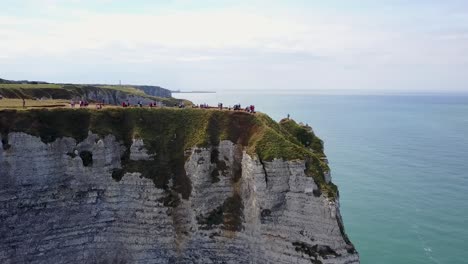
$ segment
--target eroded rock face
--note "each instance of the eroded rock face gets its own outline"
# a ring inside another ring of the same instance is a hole
[[[305,176],[305,162],[276,160],[263,163],[245,153],[241,147],[228,141],[221,141],[219,146],[191,149],[185,164],[185,170],[192,186],[189,199],[183,199],[181,195],[171,190],[171,183],[165,188],[156,188],[152,180],[143,178],[139,172],[126,173],[119,182],[112,178],[112,171],[120,168],[125,149],[111,134],[103,139],[91,133],[82,143],[70,138],[62,138],[46,145],[38,138],[22,133],[9,133],[8,148],[0,144],[0,263],[248,263],[359,263],[359,257],[343,232],[337,203],[330,201],[316,192],[317,186],[312,178]],[[149,161],[154,154],[149,154],[141,140],[135,140],[130,150],[130,159]],[[179,197],[177,203],[167,202],[168,193]],[[91,152],[91,164],[84,161],[88,156]]]
[[[88,92],[79,96],[74,96],[72,99],[76,101],[83,100],[102,102],[108,104],[119,105],[124,102],[129,103],[132,105],[137,105],[139,102],[145,105],[156,101],[145,97],[131,94],[123,92],[116,90],[109,90],[104,93],[102,89],[98,90]]]

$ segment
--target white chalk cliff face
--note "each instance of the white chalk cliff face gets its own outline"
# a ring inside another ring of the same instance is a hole
[[[156,188],[152,180],[141,177],[140,172],[126,173],[119,182],[112,178],[112,171],[121,167],[121,157],[126,149],[112,135],[102,138],[90,133],[86,140],[79,142],[71,138],[61,138],[45,145],[38,137],[16,132],[7,135],[8,145],[0,143],[0,263],[359,263],[359,257],[344,233],[337,203],[329,200],[318,192],[314,180],[304,174],[305,162],[275,160],[271,162],[262,162],[244,152],[242,148],[228,141],[221,141],[219,145],[208,148],[194,148],[187,151],[185,171],[191,185],[189,199],[183,199],[181,195],[168,189]],[[150,162],[158,153],[149,155],[142,140],[134,140],[129,159]]]

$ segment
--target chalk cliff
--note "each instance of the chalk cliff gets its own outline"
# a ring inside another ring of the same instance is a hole
[[[90,85],[68,84],[53,84],[22,81],[9,81],[0,79],[0,95],[4,98],[48,99],[62,99],[79,101],[83,100],[95,102],[103,102],[107,104],[119,105],[123,102],[128,102],[133,105],[140,102],[146,105],[151,102],[159,102],[168,106],[173,106],[183,100],[172,98],[170,90],[155,86],[149,86],[127,85],[123,86],[115,85]]]
[[[143,91],[147,94],[152,96],[161,97],[168,97],[166,98],[172,97],[172,94],[170,90],[158,86],[140,85],[136,85],[135,88]]]
[[[173,110],[118,109],[103,111],[72,110],[0,112],[0,131],[2,135],[0,146],[0,263],[294,263],[359,263],[359,256],[345,234],[339,210],[338,194],[334,185],[326,180],[329,176],[328,166],[320,160],[323,156],[321,142],[309,129],[304,135],[301,126],[290,120],[278,124],[264,115],[204,110]]]

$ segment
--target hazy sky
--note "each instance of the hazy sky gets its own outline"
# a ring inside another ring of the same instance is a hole
[[[433,90],[468,91],[468,0],[390,0],[386,1],[366,0],[254,0],[248,1],[214,0],[136,0],[128,1],[106,0],[0,0],[0,78],[87,83],[115,83],[154,84],[172,89],[199,90],[244,89],[337,89],[408,90],[412,91]]]

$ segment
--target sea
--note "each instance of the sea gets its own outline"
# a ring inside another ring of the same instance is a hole
[[[346,231],[360,254],[361,263],[368,264],[390,263],[421,264],[434,263],[455,264],[468,263],[468,95],[443,94],[363,95],[320,94],[297,91],[227,91],[214,93],[180,93],[173,96],[190,100],[196,104],[206,103],[215,106],[220,102],[227,106],[239,103],[244,106],[254,104],[257,110],[266,113],[278,121],[289,115],[295,120],[312,126],[315,132],[324,142],[332,173],[333,182],[339,186],[341,211]]]

